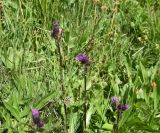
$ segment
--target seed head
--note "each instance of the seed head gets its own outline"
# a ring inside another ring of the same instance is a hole
[[[61,38],[62,34],[62,30],[59,26],[59,25],[58,21],[54,21],[52,30],[51,31],[51,35],[54,39],[59,40]]]

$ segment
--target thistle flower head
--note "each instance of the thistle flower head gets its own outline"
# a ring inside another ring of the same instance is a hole
[[[39,110],[35,109],[32,109],[32,118],[35,125],[39,128],[43,127],[44,125],[43,121],[40,119],[40,115]]]
[[[64,104],[69,105],[71,102],[71,97],[65,97],[64,102]]]
[[[111,98],[111,102],[114,104],[118,105],[119,104],[119,100],[116,96],[112,96]]]
[[[76,60],[82,63],[82,64],[89,65],[90,63],[89,58],[83,53],[81,53],[76,56]]]
[[[128,109],[129,107],[129,105],[127,104],[119,104],[117,107],[118,110],[120,111],[124,111]]]
[[[37,124],[37,127],[40,128],[44,126],[44,122],[41,120],[39,120]]]
[[[39,111],[36,109],[32,109],[32,117],[34,118],[38,118],[39,116]]]
[[[54,39],[59,40],[60,39],[62,34],[62,30],[59,26],[59,25],[58,21],[54,21],[53,24],[53,26],[51,31],[51,35]]]
[[[120,103],[118,98],[116,96],[112,96],[111,98],[111,102],[116,105],[116,109],[120,111],[124,111],[128,109],[129,107],[129,105],[127,104],[122,104]]]

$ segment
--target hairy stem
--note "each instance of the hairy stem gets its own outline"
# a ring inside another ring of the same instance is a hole
[[[116,123],[115,127],[116,125],[115,129],[115,133],[118,133],[119,131],[119,123],[121,115],[121,113],[123,112],[119,111],[117,113],[117,119]]]
[[[57,43],[58,55],[59,55],[60,69],[60,79],[61,85],[62,97],[62,101],[64,98],[65,93],[64,82],[64,67],[63,56],[61,51],[63,50],[59,42],[60,41],[55,42]],[[66,133],[68,133],[67,120],[67,108],[65,103],[63,103],[65,116],[65,129]]]
[[[85,64],[84,69],[84,127],[86,130],[86,120],[87,106],[87,74],[86,76],[87,72],[87,67]]]

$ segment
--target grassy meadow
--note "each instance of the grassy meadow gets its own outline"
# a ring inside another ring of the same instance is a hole
[[[160,133],[160,35],[160,0],[1,0],[0,3],[0,97],[0,133]],[[63,31],[60,42],[62,47],[61,51],[64,67],[60,67],[59,55],[57,51],[57,43],[51,35],[52,26],[55,19],[59,24]],[[32,119],[32,108],[39,110],[40,116],[44,123],[43,128],[38,128]],[[87,67],[87,71],[84,75],[84,65],[75,59],[79,53],[84,53],[89,57],[90,63]],[[128,104],[128,109],[121,112],[111,100],[111,96],[115,96],[124,104]],[[64,89],[62,91],[62,79]]]

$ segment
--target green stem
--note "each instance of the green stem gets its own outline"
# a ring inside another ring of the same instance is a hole
[[[119,123],[121,115],[121,113],[123,112],[119,111],[117,113],[117,118],[115,130],[115,133],[118,133],[119,131]]]
[[[86,76],[87,72],[87,67],[85,64],[84,69],[84,127],[86,130],[86,120],[87,106],[87,74]]]
[[[63,101],[65,93],[64,82],[64,66],[63,57],[62,52],[61,54],[62,49],[60,45],[59,41],[57,41],[57,46],[59,58],[60,66],[60,78],[61,84],[62,98]],[[63,103],[65,116],[65,129],[66,133],[68,133],[67,120],[67,108],[65,103]]]

